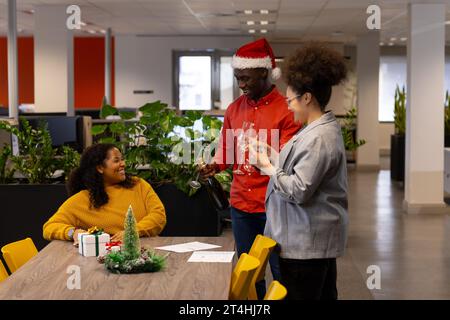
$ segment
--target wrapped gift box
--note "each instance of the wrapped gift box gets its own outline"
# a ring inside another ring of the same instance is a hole
[[[106,254],[107,252],[106,248],[106,244],[110,241],[110,235],[106,233],[97,234],[83,233],[78,234],[79,248],[79,253],[84,256],[87,257],[102,256]]]
[[[117,241],[113,242],[113,241],[106,244],[106,249],[108,253],[113,252],[117,252],[121,251],[121,245],[122,245],[121,241]]]

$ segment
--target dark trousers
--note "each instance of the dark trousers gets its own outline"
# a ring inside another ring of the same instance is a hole
[[[266,213],[248,213],[235,208],[231,207],[231,212],[232,226],[237,252],[239,257],[243,253],[248,253],[255,239],[258,234],[264,234],[264,230],[266,221]],[[280,272],[278,258],[278,254],[273,251],[269,258],[269,262],[274,280],[280,280]],[[266,285],[264,280],[263,280],[256,283],[256,288],[258,299],[263,299],[266,292]]]
[[[337,300],[338,296],[336,285],[337,277],[336,258],[324,259],[300,260],[279,258],[281,277],[281,282],[287,289],[287,300]]]

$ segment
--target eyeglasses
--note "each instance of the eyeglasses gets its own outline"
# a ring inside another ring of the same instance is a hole
[[[285,98],[286,102],[288,105],[289,107],[290,105],[290,103],[294,100],[302,96],[303,95],[297,95],[293,97],[287,97]]]

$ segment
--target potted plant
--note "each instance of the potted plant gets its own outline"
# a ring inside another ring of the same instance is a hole
[[[0,130],[5,130],[17,137],[19,149],[19,153],[15,155],[11,153],[11,147],[5,144],[0,155],[0,183],[0,200],[2,204],[2,214],[0,220],[0,246],[27,237],[31,237],[38,249],[42,249],[48,242],[42,238],[42,226],[67,198],[67,194],[64,182],[70,170],[78,164],[79,154],[69,147],[53,148],[50,135],[44,126],[33,129],[26,120],[21,119],[21,127],[13,126],[5,122],[0,122]]]
[[[365,144],[367,142],[363,139],[357,140],[356,135],[356,124],[357,112],[355,107],[351,107],[345,114],[343,123],[341,129],[342,134],[345,148],[347,156],[347,162],[352,163],[356,163],[356,149]]]
[[[447,89],[446,94],[444,106],[444,126],[445,130],[444,143],[445,148],[449,148],[450,146],[450,97],[448,91]]]
[[[205,115],[197,111],[187,111],[185,115],[179,115],[165,104],[158,101],[141,106],[138,110],[141,115],[138,119],[132,119],[136,114],[121,113],[115,108],[107,104],[103,105],[101,115],[104,119],[112,114],[120,119],[111,123],[92,126],[92,132],[94,136],[104,136],[98,141],[116,143],[123,152],[127,165],[127,171],[139,176],[150,182],[165,206],[167,218],[167,224],[161,235],[169,236],[218,236],[221,231],[221,220],[219,215],[212,205],[205,188],[196,189],[191,187],[189,182],[197,179],[197,164],[201,154],[208,147],[213,150],[222,125],[221,121],[216,118]],[[225,178],[226,172],[217,177],[225,184],[229,184],[230,178]],[[195,121],[201,121],[203,131],[195,130],[194,125]]]
[[[404,86],[401,90],[397,85],[395,93],[394,116],[395,133],[391,137],[391,154],[390,158],[391,174],[391,179],[398,182],[404,182],[405,160],[405,143],[406,121],[406,95]]]

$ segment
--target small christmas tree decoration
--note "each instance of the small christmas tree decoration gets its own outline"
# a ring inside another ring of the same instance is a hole
[[[150,248],[141,248],[139,236],[137,229],[136,222],[131,205],[130,204],[126,215],[124,227],[123,246],[121,251],[111,252],[97,260],[101,263],[104,263],[107,270],[114,273],[132,273],[153,272],[160,271],[165,265],[167,256],[158,256]]]
[[[140,241],[138,232],[136,226],[136,221],[133,212],[131,204],[128,209],[125,221],[124,229],[123,246],[123,252],[126,259],[129,260],[137,259],[140,254]]]

